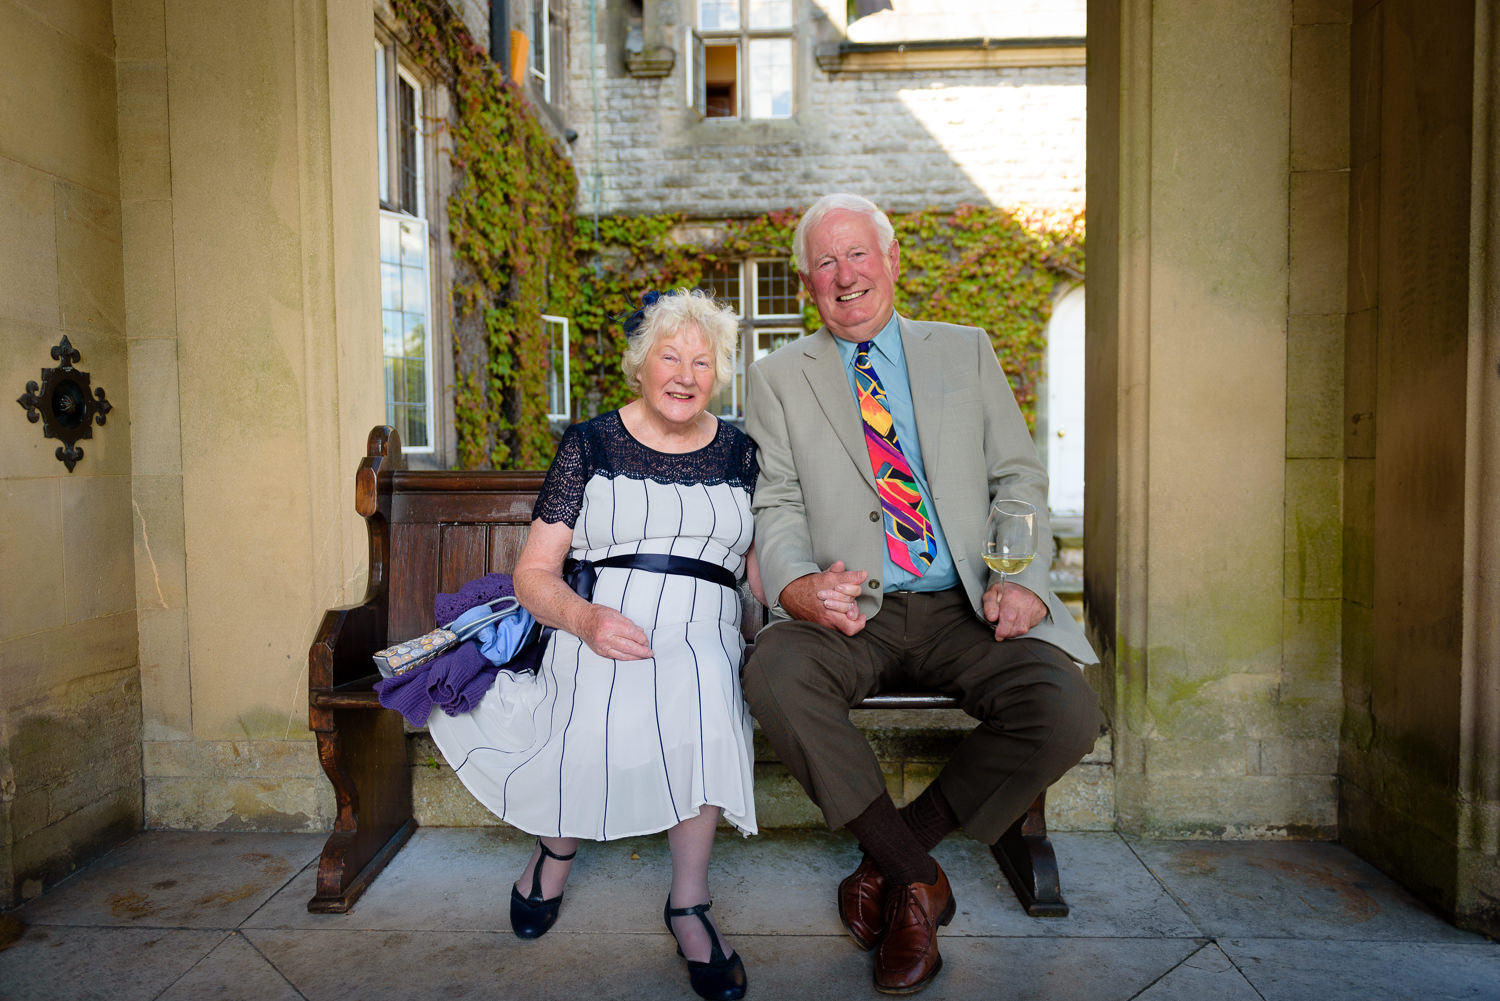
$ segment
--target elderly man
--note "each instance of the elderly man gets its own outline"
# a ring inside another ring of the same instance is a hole
[[[993,844],[1034,798],[1092,748],[1102,717],[1078,666],[1097,657],[1048,583],[1052,536],[1046,515],[1046,476],[987,335],[977,328],[908,319],[893,311],[901,255],[888,218],[870,202],[856,195],[829,195],[815,203],[801,219],[792,241],[796,266],[825,326],[756,363],[749,372],[746,427],[759,446],[760,474],[752,505],[762,580],[773,614],[744,673],[747,702],[781,758],[834,827],[848,827],[866,854],[836,895],[842,922],[859,947],[875,950],[874,986],[885,993],[911,993],[927,985],[941,967],[935,931],[954,914],[953,891],[930,850],[957,827]],[[899,810],[890,798],[875,755],[847,712],[868,695],[904,688],[950,693],[978,723],[925,792]],[[988,509],[999,498],[1019,498],[1036,506],[1038,557],[1004,586],[981,560]]]

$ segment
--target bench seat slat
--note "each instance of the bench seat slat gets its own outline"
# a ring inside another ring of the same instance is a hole
[[[375,690],[367,687],[363,689],[352,687],[347,690],[340,689],[330,693],[318,693],[313,698],[313,705],[320,708],[331,709],[360,709],[381,708]]]
[[[870,696],[854,708],[863,709],[954,709],[961,708],[957,700],[949,696],[939,694],[912,692],[893,692]]]

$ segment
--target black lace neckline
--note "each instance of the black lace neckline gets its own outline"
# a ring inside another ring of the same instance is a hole
[[[758,470],[755,445],[742,431],[719,419],[714,437],[703,447],[684,453],[663,452],[646,445],[629,432],[617,409],[567,428],[534,507],[532,516],[551,523],[565,522],[572,527],[581,508],[587,482],[597,475],[650,481],[665,485],[709,485],[728,484],[753,493]]]

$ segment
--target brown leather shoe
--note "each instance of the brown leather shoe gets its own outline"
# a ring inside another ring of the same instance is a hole
[[[876,945],[885,929],[884,902],[886,880],[869,856],[865,855],[856,869],[840,883],[838,890],[838,902],[841,921],[853,940],[861,949],[868,950]]]
[[[886,994],[908,994],[921,990],[936,976],[942,965],[937,943],[937,928],[950,922],[957,908],[947,877],[939,865],[934,882],[892,886],[887,895],[885,914],[886,931],[876,953],[874,981],[876,989]]]

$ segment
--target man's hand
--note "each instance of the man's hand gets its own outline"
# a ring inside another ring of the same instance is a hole
[[[987,589],[982,600],[984,617],[995,625],[995,640],[1001,641],[1007,638],[1022,635],[1045,619],[1048,613],[1047,606],[1033,591],[1009,581],[1004,584],[1002,603],[1002,582],[996,582]]]
[[[843,560],[833,562],[826,571],[805,575],[792,581],[782,590],[779,600],[781,606],[791,617],[825,626],[853,636],[865,627],[866,617],[859,612],[856,600],[868,575],[867,571],[847,571]]]

